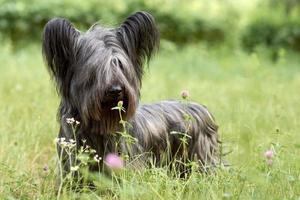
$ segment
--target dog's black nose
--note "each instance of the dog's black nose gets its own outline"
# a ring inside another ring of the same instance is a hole
[[[119,85],[116,85],[112,86],[112,87],[108,89],[107,94],[110,96],[119,96],[120,95],[122,91],[122,87]]]

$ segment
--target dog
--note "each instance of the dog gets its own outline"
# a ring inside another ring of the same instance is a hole
[[[61,100],[58,112],[58,118],[60,123],[59,138],[63,138],[67,141],[75,140],[77,149],[84,145],[91,147],[102,159],[109,153],[115,153],[120,154],[125,152],[132,157],[144,154],[142,161],[148,162],[149,157],[159,165],[163,163],[161,154],[166,151],[171,161],[185,157],[184,162],[194,161],[202,170],[209,166],[216,166],[219,161],[218,148],[218,128],[212,115],[205,106],[193,102],[183,103],[179,101],[164,101],[152,104],[139,105],[144,66],[159,49],[159,32],[155,21],[152,15],[146,12],[136,12],[128,17],[121,25],[115,28],[107,28],[97,24],[93,25],[89,30],[84,33],[76,29],[68,20],[61,18],[56,18],[49,21],[44,27],[42,50],[44,59],[51,76],[54,80]],[[122,111],[122,120],[128,121],[130,125],[126,129],[128,133],[134,140],[131,145],[126,145],[126,141],[117,132],[123,131],[118,110],[112,109],[121,101],[125,112]],[[58,154],[61,156],[65,172],[70,171],[69,156],[58,144]],[[80,123],[76,128],[75,135],[71,126],[67,123],[67,119],[72,117]],[[99,166],[90,166],[91,170],[99,170]],[[181,144],[184,138],[185,145]],[[186,116],[191,116],[187,121]],[[120,141],[120,145],[115,145]]]

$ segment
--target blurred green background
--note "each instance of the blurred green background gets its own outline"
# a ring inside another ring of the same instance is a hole
[[[52,1],[32,0],[0,0],[0,199],[57,199],[57,181],[56,149],[53,140],[57,137],[58,127],[56,113],[59,101],[55,88],[43,63],[41,52],[41,35],[43,27],[48,20],[54,17],[64,17],[74,23],[82,32],[98,21],[108,27],[117,26],[130,14],[138,10],[148,11],[156,18],[161,34],[161,48],[146,70],[141,93],[141,102],[153,102],[165,99],[180,99],[180,91],[186,89],[190,91],[190,100],[205,104],[214,115],[219,126],[220,138],[222,142],[222,151],[227,154],[225,158],[232,166],[228,169],[220,169],[214,174],[203,174],[194,173],[186,181],[169,176],[167,168],[136,171],[125,170],[118,178],[123,183],[105,182],[101,177],[96,181],[97,189],[92,191],[87,188],[80,193],[65,191],[61,199],[237,199],[285,199],[300,200],[300,39],[300,0],[167,0],[163,1],[155,0],[124,1],[118,0],[56,0]],[[268,149],[275,152],[272,164],[268,164],[264,154]]]
[[[188,1],[180,0],[164,0],[166,1],[154,0],[150,1],[144,0],[128,0],[124,1],[120,0],[115,0],[111,2],[104,0],[91,0],[87,1],[77,0],[54,0],[50,1],[32,0],[0,0],[0,30],[2,39],[9,39],[14,45],[21,44],[25,45],[29,42],[39,42],[41,38],[41,32],[44,25],[49,19],[57,16],[67,18],[76,25],[84,30],[94,23],[98,21],[106,25],[118,25],[127,16],[137,10],[145,10],[151,12],[155,17],[158,23],[162,38],[168,41],[174,42],[177,45],[186,45],[197,42],[201,42],[211,46],[225,45],[234,48],[242,48],[250,53],[260,47],[266,47],[272,50],[273,59],[276,59],[279,51],[283,49],[299,53],[300,49],[300,0],[255,0],[251,1],[245,0],[192,0]]]

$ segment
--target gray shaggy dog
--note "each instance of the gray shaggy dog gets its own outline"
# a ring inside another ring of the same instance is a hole
[[[58,114],[60,125],[59,138],[65,138],[67,142],[71,139],[76,141],[77,148],[83,145],[88,145],[102,158],[109,153],[128,153],[133,158],[142,154],[140,161],[145,162],[153,159],[157,165],[168,164],[161,159],[164,151],[170,157],[169,161],[181,160],[185,162],[194,161],[199,164],[199,169],[203,170],[208,166],[215,166],[219,159],[217,150],[218,144],[218,127],[215,123],[213,117],[205,106],[194,103],[182,103],[178,101],[164,101],[152,104],[139,105],[141,83],[144,70],[144,65],[158,49],[159,43],[159,33],[154,18],[147,12],[136,12],[127,18],[118,28],[106,28],[97,24],[93,26],[85,33],[79,31],[66,19],[56,18],[49,21],[45,26],[43,34],[43,55],[49,71],[56,83],[58,92],[61,98]],[[125,111],[122,116],[132,126],[128,126],[127,132],[135,139],[133,144],[128,145],[117,132],[122,131],[118,110],[111,110],[122,100]],[[58,151],[67,172],[70,170],[68,156],[58,144]],[[74,134],[71,126],[65,121],[72,116],[81,123],[76,127],[76,134]],[[186,145],[181,144],[184,136],[178,133],[186,133]],[[188,125],[185,116],[191,116]],[[93,170],[98,170],[96,165],[89,167]]]

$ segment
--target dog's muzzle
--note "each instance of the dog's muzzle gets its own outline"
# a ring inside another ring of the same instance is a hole
[[[115,85],[113,86],[107,90],[106,94],[108,97],[117,98],[120,96],[122,96],[123,90],[121,86],[119,85]]]
[[[108,106],[115,106],[118,102],[119,101],[123,101],[124,99],[125,94],[124,89],[121,85],[114,85],[112,86],[106,90],[104,99],[103,103]]]

